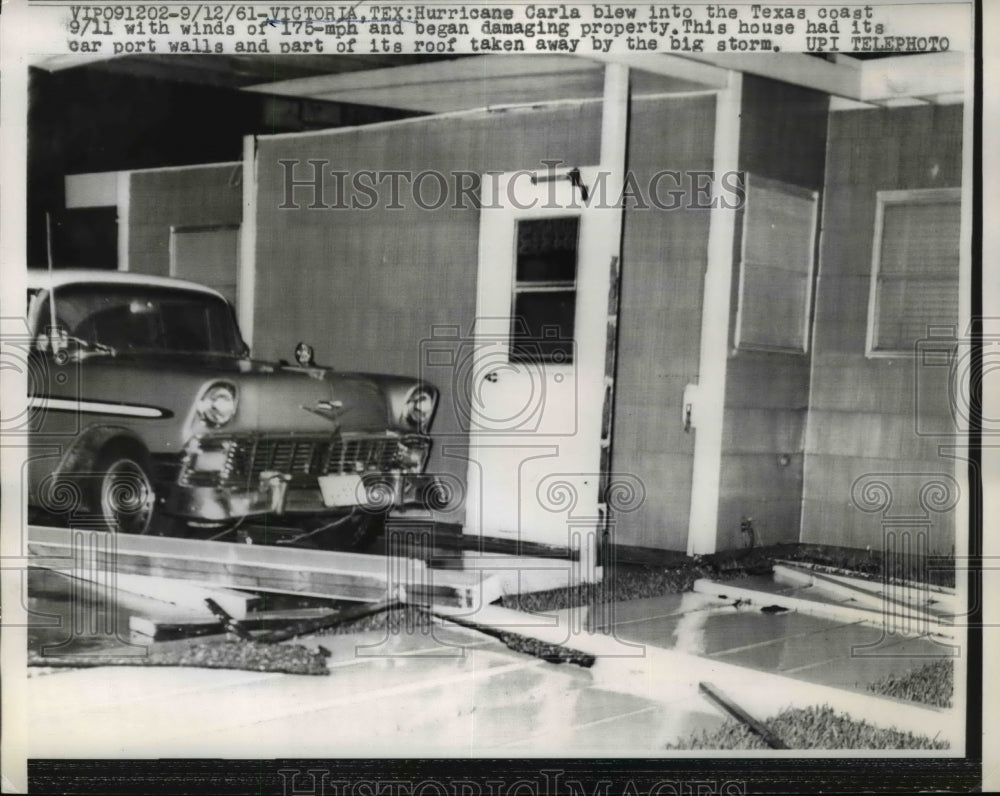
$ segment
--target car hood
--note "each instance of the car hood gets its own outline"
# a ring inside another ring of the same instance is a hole
[[[295,368],[263,362],[223,357],[145,355],[93,356],[79,363],[80,398],[118,403],[127,402],[157,407],[184,422],[184,434],[212,431],[200,425],[195,413],[196,402],[207,387],[216,382],[227,382],[236,388],[238,405],[236,417],[223,428],[225,433],[272,430],[286,432],[351,431],[383,431],[389,428],[400,428],[391,394],[416,385],[418,380],[378,374],[344,373],[318,368]]]

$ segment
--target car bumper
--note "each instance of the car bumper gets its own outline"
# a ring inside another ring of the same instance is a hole
[[[339,514],[357,509],[372,512],[381,512],[409,508],[435,508],[442,492],[442,484],[436,476],[426,474],[376,473],[361,477],[363,488],[359,491],[361,499],[330,505],[319,486],[306,488],[291,485],[289,477],[279,474],[264,474],[253,489],[236,489],[226,487],[173,485],[166,498],[164,509],[167,513],[193,521],[218,522],[268,514]]]

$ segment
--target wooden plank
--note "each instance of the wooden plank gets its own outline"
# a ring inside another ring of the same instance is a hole
[[[851,584],[833,579],[820,573],[812,573],[781,565],[775,565],[773,569],[776,582],[813,588],[819,593],[835,599],[844,599],[849,600],[866,609],[877,611],[889,611],[894,614],[902,614],[927,624],[936,623],[944,617],[928,612],[920,597],[910,600],[899,600],[880,591],[859,588]]]
[[[244,627],[240,622],[232,617],[220,606],[210,598],[206,598],[206,604],[212,612],[219,620],[226,631],[243,641],[251,641],[253,637],[249,630]]]
[[[881,593],[886,585],[882,579],[870,580],[859,577],[851,570],[810,562],[775,559],[775,564],[789,568],[820,573],[829,578],[872,592]],[[935,584],[893,578],[889,585],[897,585],[918,592],[925,592],[933,596],[934,601],[947,602],[953,607],[956,596],[955,589]]]
[[[727,603],[738,602],[763,607],[774,606],[839,622],[860,622],[880,628],[886,628],[887,613],[898,620],[892,623],[891,632],[906,637],[929,635],[952,639],[955,633],[950,629],[942,627],[935,621],[925,622],[923,614],[914,617],[912,607],[904,606],[898,611],[878,611],[842,604],[836,604],[786,595],[765,592],[699,578],[693,585],[694,591]],[[910,629],[916,623],[917,629]]]
[[[186,608],[206,616],[211,616],[205,604],[205,598],[211,598],[224,607],[228,613],[238,619],[242,619],[263,602],[259,596],[217,586],[213,584],[181,581],[175,578],[167,578],[110,571],[73,571],[70,575],[118,590]]]
[[[30,565],[63,571],[112,570],[121,574],[135,574],[210,583],[229,588],[282,592],[330,598],[374,602],[385,598],[390,589],[402,586],[410,600],[434,600],[469,605],[482,580],[478,573],[437,571],[432,575],[423,561],[407,558],[158,537],[117,535],[111,538],[105,533],[33,526],[28,526]]]
[[[347,608],[337,611],[330,612],[324,616],[291,623],[281,628],[277,628],[257,638],[261,643],[276,643],[303,635],[334,627],[342,624],[399,607],[403,604],[401,603],[398,593],[374,603]]]
[[[773,749],[785,749],[789,748],[765,723],[757,719],[711,683],[703,681],[699,683],[699,690],[733,717],[750,728],[754,732],[761,737],[768,746]]]
[[[141,616],[129,616],[129,631],[147,637],[151,641],[161,641],[220,634],[224,632],[223,623],[216,618],[195,618],[185,614],[171,617],[152,618]],[[330,608],[301,608],[271,611],[253,612],[239,622],[247,630],[268,630],[307,620],[319,618],[330,613]]]

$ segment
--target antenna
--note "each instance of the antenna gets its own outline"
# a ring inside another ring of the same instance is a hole
[[[48,271],[50,283],[49,292],[50,324],[51,329],[49,335],[50,343],[53,348],[53,352],[56,353],[56,334],[57,330],[55,300],[55,284],[53,269],[52,236],[51,227],[51,216],[49,212],[46,212],[46,238]]]

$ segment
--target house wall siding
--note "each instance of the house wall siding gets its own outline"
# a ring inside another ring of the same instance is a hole
[[[170,226],[189,226],[240,225],[242,221],[242,164],[237,163],[133,172],[130,177],[128,258],[130,272],[167,276],[170,270]]]
[[[804,434],[809,396],[810,353],[788,353],[735,349],[743,211],[738,212],[734,245],[732,293],[724,415],[717,548],[730,549],[747,544],[740,531],[744,517],[751,521],[758,545],[799,540],[804,460]],[[744,74],[742,98],[739,161],[740,171],[821,192],[824,180],[828,98],[819,92]]]
[[[830,114],[823,244],[816,310],[816,329],[809,418],[806,437],[802,541],[865,548],[882,546],[881,515],[862,512],[852,501],[852,484],[867,474],[885,474],[894,492],[893,512],[922,514],[915,492],[929,473],[952,474],[954,462],[938,454],[938,446],[948,438],[919,435],[918,428],[946,430],[953,427],[948,404],[947,368],[918,368],[914,357],[866,358],[865,349],[877,191],[961,186],[962,105],[842,111]],[[931,515],[930,551],[948,553],[953,545],[954,523],[951,514]]]
[[[612,471],[637,475],[645,485],[646,500],[635,512],[615,516],[615,539],[621,544],[675,551],[686,550],[692,485],[694,433],[685,433],[681,417],[684,385],[698,380],[701,322],[710,214],[703,197],[697,198],[693,172],[709,172],[713,166],[715,97],[707,95],[656,102],[633,102],[627,167],[643,190],[658,172],[666,170],[681,173],[685,194],[678,199],[679,210],[631,207],[625,213]],[[676,186],[666,177],[660,187],[664,204],[670,200],[664,193]]]

